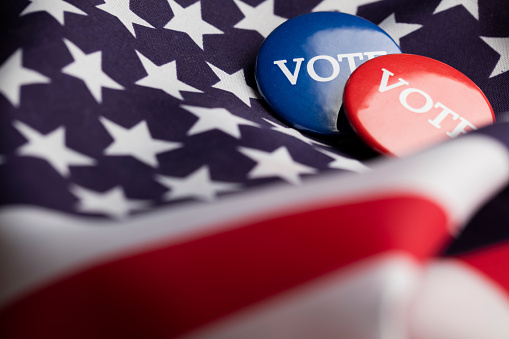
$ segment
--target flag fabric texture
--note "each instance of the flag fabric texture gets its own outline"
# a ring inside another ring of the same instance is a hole
[[[199,0],[47,0],[5,1],[0,4],[0,188],[0,338],[301,338],[398,339],[509,338],[509,188],[509,87],[509,4],[499,0],[432,0],[423,2],[396,0]],[[315,11],[339,11],[363,17],[383,28],[405,52],[435,58],[463,72],[481,88],[493,106],[498,123],[402,159],[391,159],[375,155],[354,134],[325,139],[299,133],[274,117],[257,91],[253,72],[257,51],[267,34],[289,18]]]

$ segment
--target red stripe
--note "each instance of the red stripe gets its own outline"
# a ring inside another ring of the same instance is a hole
[[[0,316],[0,338],[168,338],[180,335],[257,302],[372,255],[395,249],[407,251],[422,259],[435,253],[447,237],[447,218],[441,208],[431,201],[417,197],[400,196],[374,200],[369,200],[274,218],[196,240],[143,253],[98,266],[62,280],[40,290],[10,306]]]
[[[479,250],[473,252],[459,257],[460,260],[474,267],[489,277],[496,284],[503,288],[509,299],[509,242],[502,242],[504,243],[497,244],[485,249]]]

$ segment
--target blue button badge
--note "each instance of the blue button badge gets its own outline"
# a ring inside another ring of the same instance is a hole
[[[357,16],[336,12],[317,12],[299,16],[289,20],[278,27],[266,38],[259,51],[256,62],[255,75],[259,91],[278,116],[297,129],[323,135],[333,135],[346,132],[338,129],[338,115],[341,107],[344,87],[349,76],[361,63],[381,55],[401,53],[400,49],[387,33],[374,24]]]

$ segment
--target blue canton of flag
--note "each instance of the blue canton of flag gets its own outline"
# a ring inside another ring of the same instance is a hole
[[[9,5],[3,12],[17,17],[7,32],[13,43],[4,47],[1,92],[6,139],[3,143],[3,169],[13,175],[2,176],[11,194],[4,196],[4,204],[33,204],[68,212],[107,217],[120,218],[161,205],[193,200],[211,201],[222,195],[235,193],[269,182],[282,181],[297,185],[310,176],[333,169],[361,170],[365,167],[354,159],[284,126],[267,112],[257,92],[252,72],[257,49],[267,34],[287,18],[274,13],[274,3],[270,1],[254,6],[241,2],[179,4],[174,1],[132,2],[108,0],[104,3],[75,3],[60,1],[36,1]]]

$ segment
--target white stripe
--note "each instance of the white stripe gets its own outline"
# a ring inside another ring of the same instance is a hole
[[[451,232],[455,234],[459,231],[458,225],[463,225],[486,201],[503,188],[509,180],[509,150],[497,140],[481,134],[471,134],[444,144],[440,144],[414,156],[404,159],[399,162],[382,162],[368,184],[378,188],[383,187],[388,191],[407,190],[418,192],[431,198],[445,208],[451,219]],[[375,182],[377,180],[384,182]]]
[[[426,274],[422,289],[414,302],[414,306],[410,314],[411,334],[411,339],[509,339],[509,302],[507,294],[481,273],[469,266],[455,260],[447,260],[434,263]]]
[[[263,302],[244,311],[237,312],[232,316],[184,337],[181,339],[260,339],[308,339],[344,338],[353,339],[405,339],[407,334],[406,317],[409,304],[418,284],[422,267],[406,254],[393,252],[360,262],[288,292],[280,294],[269,301]]]
[[[33,288],[97,262],[134,252],[161,243],[175,242],[213,232],[236,220],[254,219],[291,210],[301,211],[319,205],[325,201],[353,201],[355,197],[367,194],[379,194],[407,192],[425,195],[438,202],[450,213],[453,223],[463,223],[478,206],[504,185],[509,175],[509,156],[505,147],[493,139],[482,135],[469,135],[444,144],[411,158],[398,160],[387,160],[375,166],[376,170],[363,174],[324,175],[308,181],[299,187],[276,185],[263,189],[255,190],[210,204],[190,204],[175,208],[163,209],[130,219],[122,223],[76,217],[32,207],[5,207],[0,213],[0,306]]]

